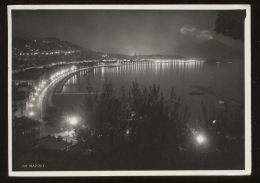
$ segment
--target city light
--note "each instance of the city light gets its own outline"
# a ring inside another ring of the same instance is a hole
[[[29,115],[32,116],[34,115],[34,112],[30,112]]]
[[[33,104],[29,104],[29,107],[33,107]]]
[[[75,117],[71,117],[69,121],[71,125],[76,125],[78,123],[78,119]]]
[[[32,98],[33,102],[35,99],[36,98]]]
[[[71,70],[75,70],[76,68],[77,67],[73,66],[72,65]]]

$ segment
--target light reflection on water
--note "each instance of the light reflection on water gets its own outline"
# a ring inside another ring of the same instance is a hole
[[[243,68],[242,64],[208,64],[201,62],[191,62],[189,63],[150,63],[124,64],[119,67],[107,67],[95,68],[92,72],[86,73],[86,71],[82,71],[71,78],[67,82],[64,86],[62,92],[65,93],[86,92],[86,86],[87,76],[83,75],[89,75],[92,82],[93,91],[102,91],[102,85],[106,77],[110,80],[111,78],[113,85],[115,91],[120,91],[123,85],[127,91],[130,87],[136,78],[141,89],[154,83],[158,85],[160,83],[160,91],[163,92],[165,99],[169,98],[172,86],[173,85],[177,96],[181,98],[182,109],[188,104],[189,111],[201,111],[201,102],[204,102],[207,107],[211,108],[215,105],[219,109],[224,106],[219,104],[220,99],[208,94],[199,96],[190,96],[191,91],[199,92],[199,90],[190,88],[190,85],[198,85],[219,93],[238,102],[243,103],[244,89],[244,85]],[[70,108],[71,105],[77,108],[82,102],[84,95],[59,95],[54,97],[54,103],[66,110]]]

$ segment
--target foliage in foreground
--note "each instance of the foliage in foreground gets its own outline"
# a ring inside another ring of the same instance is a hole
[[[54,106],[48,106],[44,112],[44,116],[43,119],[47,126],[53,127],[57,129],[63,129],[63,131],[69,130],[73,129],[73,126],[69,124],[68,119],[69,121],[69,115],[61,109]]]
[[[103,85],[103,90],[101,96],[97,92],[93,95],[86,95],[82,107],[85,112],[85,116],[78,127],[74,127],[79,141],[78,145],[82,152],[76,156],[72,153],[73,158],[66,158],[66,162],[73,164],[80,169],[116,169],[120,168],[131,169],[226,169],[242,169],[244,165],[244,122],[243,113],[240,111],[232,112],[226,105],[225,110],[217,114],[209,114],[208,110],[205,105],[201,102],[201,109],[202,113],[191,123],[190,114],[187,114],[187,106],[182,116],[180,110],[180,99],[176,97],[173,87],[168,101],[164,97],[160,90],[160,86],[152,85],[141,90],[137,82],[135,80],[127,93],[123,87],[120,92],[116,92],[113,88],[112,82],[106,79]],[[45,118],[49,125],[60,127],[66,119],[62,117],[63,115],[61,111],[53,112],[58,109],[48,109]],[[206,143],[199,144],[195,139],[200,133],[207,138]],[[87,92],[93,92],[89,77],[88,79]],[[87,156],[82,155],[88,153]]]
[[[141,148],[153,147],[160,146],[171,142],[172,136],[170,130],[172,125],[180,121],[177,114],[180,106],[180,99],[177,99],[173,88],[171,94],[170,99],[166,101],[160,91],[160,86],[153,85],[141,91],[136,80],[133,82],[128,94],[127,95],[124,88],[118,93],[114,91],[112,83],[106,79],[103,88],[104,89],[100,97],[97,93],[94,95],[86,95],[83,108],[86,113],[85,119],[90,128],[94,133],[93,138],[95,142],[95,146],[98,148],[107,146],[113,149],[127,142]],[[87,92],[92,92],[92,87],[88,77]],[[100,139],[106,139],[104,143],[98,144],[104,140]]]

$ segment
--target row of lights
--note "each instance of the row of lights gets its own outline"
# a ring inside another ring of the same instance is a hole
[[[64,69],[60,71],[59,71],[51,76],[50,78],[51,80],[55,79],[60,76],[64,74],[64,73],[68,73],[67,72],[76,70],[76,67],[74,66],[72,66],[71,69]]]
[[[37,87],[39,88],[35,87],[36,92],[34,94],[35,97],[34,97],[33,96],[32,101],[34,101],[37,99],[35,98],[37,96],[40,95],[41,88],[45,86],[46,82],[47,81],[42,81],[42,83]],[[30,114],[28,115],[33,116],[34,114],[34,112],[32,111],[28,113]],[[34,106],[33,103],[30,103],[29,106],[31,108]]]
[[[69,71],[73,71],[77,69],[76,68],[75,66],[72,66],[71,69],[66,69],[62,70],[57,73],[53,74],[55,75],[51,77],[51,81],[52,80],[55,78],[57,78],[57,76],[60,76]],[[36,96],[40,95],[37,93],[40,92],[42,87],[44,87],[46,83],[46,81],[42,81],[42,83],[37,87],[39,88],[35,87],[36,92],[34,93],[34,97],[35,95]],[[71,124],[72,123],[77,123],[75,119],[72,118]],[[30,114],[28,115],[33,116],[34,114],[34,112],[32,111],[28,113]],[[29,106],[31,108],[34,106],[33,103],[30,103]],[[32,101],[35,101],[36,100],[35,97],[34,98],[33,96]]]

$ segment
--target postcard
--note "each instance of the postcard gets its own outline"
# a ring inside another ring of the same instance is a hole
[[[8,111],[9,176],[27,177],[42,176],[132,176],[250,175],[251,171],[251,74],[250,5],[13,5],[8,7]]]

